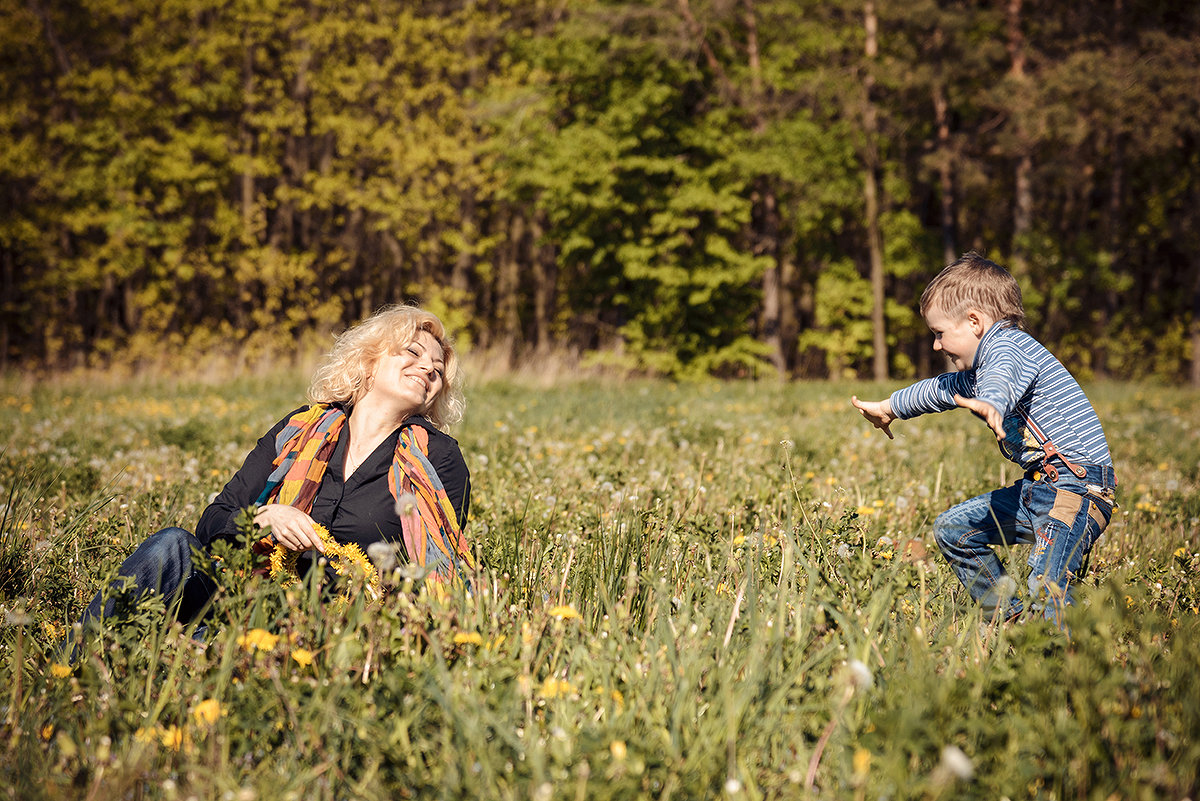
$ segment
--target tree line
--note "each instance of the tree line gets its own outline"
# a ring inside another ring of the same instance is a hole
[[[1083,376],[1200,380],[1200,5],[1164,0],[565,0],[0,0],[0,192],[0,361],[3,367],[78,365],[224,351],[268,356],[339,330],[384,303],[416,300],[443,315],[462,340],[519,359],[565,350],[591,362],[658,374],[906,377],[938,370],[915,304],[927,280],[963,250],[978,249],[1013,270],[1023,286],[1031,330]]]

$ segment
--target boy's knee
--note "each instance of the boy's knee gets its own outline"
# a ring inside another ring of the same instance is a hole
[[[933,526],[933,533],[934,539],[939,548],[943,550],[948,546],[955,544],[958,539],[952,535],[955,529],[950,509],[939,514],[935,520]]]

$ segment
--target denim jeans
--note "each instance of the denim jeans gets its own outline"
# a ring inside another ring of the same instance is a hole
[[[1088,474],[1082,480],[1063,468],[1054,482],[1045,476],[1028,475],[1011,485],[976,497],[942,512],[934,523],[935,540],[960,580],[988,614],[1014,618],[1022,612],[1025,605],[992,546],[1030,543],[1028,591],[1032,610],[1039,610],[1048,619],[1059,625],[1062,609],[1072,602],[1072,584],[1077,578],[1082,562],[1111,519],[1116,479],[1112,467],[1083,465]]]
[[[148,538],[122,563],[115,578],[92,599],[78,622],[80,632],[114,614],[117,595],[132,584],[138,598],[153,594],[163,595],[169,605],[177,603],[176,617],[189,623],[203,613],[217,586],[194,560],[193,550],[205,554],[205,549],[198,539],[182,528],[171,527],[160,530]],[[71,647],[71,662],[77,657],[78,646],[70,634],[66,644]]]

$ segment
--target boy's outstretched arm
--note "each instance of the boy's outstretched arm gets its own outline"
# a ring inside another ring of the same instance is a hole
[[[970,398],[955,394],[954,400],[960,407],[968,409],[986,422],[989,427],[995,434],[998,441],[1004,440],[1006,436],[1003,426],[1003,417],[997,409],[987,402],[974,398]]]
[[[892,411],[889,400],[873,402],[859,400],[856,396],[852,396],[852,403],[873,426],[883,431],[891,439],[895,439],[890,430],[890,424],[898,418]]]

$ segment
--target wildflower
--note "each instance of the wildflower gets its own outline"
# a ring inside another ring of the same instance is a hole
[[[953,745],[949,745],[944,747],[941,753],[940,767],[952,777],[962,780],[968,780],[973,776],[974,770],[971,760],[961,749]]]
[[[626,758],[627,752],[627,748],[626,743],[622,740],[615,740],[610,743],[610,752],[614,760],[622,761]]]
[[[192,711],[192,715],[198,725],[212,726],[226,713],[221,704],[217,699],[208,699],[201,702],[194,707]]]
[[[49,741],[53,733],[54,729],[52,724],[46,724],[40,731],[41,738],[45,741]]]
[[[732,543],[734,547],[739,547],[743,545],[745,541],[745,535],[739,534],[733,538]]]
[[[853,756],[853,770],[856,776],[865,777],[868,772],[872,756],[870,751],[864,748],[857,748]]]
[[[581,614],[568,604],[555,606],[548,610],[548,614],[563,620],[570,619],[582,619]]]
[[[69,666],[59,663],[55,663],[50,666],[50,672],[53,677],[58,678],[65,678],[71,675],[72,670]]]
[[[548,677],[543,683],[538,694],[547,699],[551,699],[560,696],[564,696],[574,692],[575,688],[569,681],[552,677]]]
[[[857,689],[870,689],[873,685],[873,676],[869,668],[862,662],[856,659],[852,659],[846,664],[850,674],[851,684]]]
[[[261,628],[255,628],[245,634],[238,637],[238,645],[248,651],[260,650],[269,651],[275,648],[279,638],[278,635],[273,634]]]
[[[398,567],[398,548],[397,544],[380,541],[372,543],[367,547],[367,556],[375,565],[382,574],[389,575]]]
[[[403,492],[396,498],[395,507],[396,515],[402,518],[419,513],[418,499],[414,493],[410,492]]]
[[[185,740],[185,731],[180,727],[172,725],[159,731],[159,739],[163,746],[178,752],[183,745]]]
[[[455,644],[467,644],[482,645],[483,641],[481,635],[477,632],[474,631],[470,632],[459,632],[455,634],[453,640]]]
[[[739,779],[732,777],[725,782],[724,789],[728,794],[733,795],[740,793],[743,786]]]
[[[494,639],[489,641],[486,646],[489,649],[496,649],[500,647],[506,639],[506,636],[504,634],[500,634]]]
[[[314,653],[304,648],[297,648],[292,651],[291,657],[296,663],[302,667],[307,667],[311,665],[314,659]]]

